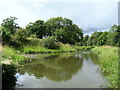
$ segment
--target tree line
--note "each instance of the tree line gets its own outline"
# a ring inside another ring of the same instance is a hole
[[[74,25],[73,21],[67,18],[59,17],[55,17],[51,18],[45,22],[46,21],[40,20],[38,20],[32,23],[30,22],[25,28],[21,28],[15,21],[18,19],[15,17],[10,17],[5,19],[4,19],[0,27],[0,31],[2,38],[2,44],[5,45],[5,44],[13,46],[18,46],[24,43],[26,43],[27,37],[29,37],[41,39],[50,37],[54,37],[58,42],[61,42],[65,44],[67,43],[71,45],[86,46],[100,46],[105,45],[118,46],[120,42],[120,31],[119,26],[115,25],[112,26],[109,31],[104,32],[100,32],[96,31],[89,36],[90,35],[84,35],[83,30],[83,29],[79,27],[75,24]]]
[[[84,44],[82,45],[89,46],[100,46],[104,45],[115,46],[119,46],[120,44],[120,26],[114,25],[110,28],[110,30],[109,31],[101,32],[102,31],[99,32],[95,31],[94,34],[93,32],[91,36],[85,35],[83,38],[83,40]]]

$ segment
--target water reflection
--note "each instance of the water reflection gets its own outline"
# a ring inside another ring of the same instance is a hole
[[[23,86],[16,86],[17,88],[21,87],[26,88],[63,88],[100,88],[103,83],[106,83],[106,80],[104,79],[102,74],[100,73],[99,72],[97,65],[97,64],[99,60],[98,56],[94,53],[90,52],[73,52],[71,53],[62,53],[36,54],[27,54],[28,60],[24,63],[17,69],[19,70],[17,74],[16,74],[18,77],[17,82],[18,84]],[[35,86],[34,84],[35,82]],[[30,82],[32,83],[29,83]]]
[[[74,55],[77,55],[83,59],[83,60],[87,60],[91,59],[94,64],[97,64],[99,60],[99,58],[97,54],[92,52],[79,52],[78,54],[78,52]]]
[[[76,57],[75,56],[73,53],[67,53],[63,54],[51,55],[46,54],[46,56],[44,56],[43,60],[38,59],[41,58],[42,55],[38,55],[37,58],[37,60],[32,60],[32,62],[28,63],[27,63],[22,67],[20,69],[21,74],[24,74],[26,72],[30,74],[34,74],[34,76],[36,76],[38,78],[45,77],[49,79],[49,80],[56,81],[63,81],[70,80],[74,74],[76,74],[78,71],[82,66],[82,62],[83,62],[82,58]]]

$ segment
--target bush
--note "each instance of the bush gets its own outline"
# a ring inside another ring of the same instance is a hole
[[[17,80],[15,76],[14,76],[17,71],[16,72],[16,68],[15,65],[9,65],[3,64],[2,67],[2,88],[4,89],[8,89],[9,88],[11,90],[15,90],[13,88],[15,87],[16,83]]]
[[[38,45],[42,46],[42,39],[32,38],[27,38],[28,41],[26,45],[38,46]]]
[[[50,37],[48,37],[43,40],[42,43],[43,46],[49,49],[59,49],[61,45],[59,41],[58,43],[57,40],[52,36]]]
[[[3,46],[5,44],[9,44],[11,39],[11,35],[9,31],[5,28],[4,27],[0,27],[0,37],[2,41]]]
[[[11,35],[11,39],[10,46],[12,46],[16,48],[22,47],[24,44],[28,43],[28,40],[26,39],[27,37],[27,31],[24,29],[19,29],[19,30],[15,32],[15,35]]]
[[[24,29],[19,29],[19,30],[15,32],[15,37],[14,38],[19,41],[22,42],[26,41],[26,39],[28,35],[27,36],[27,31]]]

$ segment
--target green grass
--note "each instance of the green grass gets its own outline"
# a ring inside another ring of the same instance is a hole
[[[72,52],[84,50],[90,50],[95,47],[91,46],[71,46],[68,44],[61,44],[60,49],[48,49],[42,46],[38,45],[35,45],[31,46],[33,45],[24,46],[23,49],[23,53],[30,53],[28,54],[32,53],[30,54],[35,53],[50,53],[63,52]]]
[[[13,60],[13,63],[20,62],[24,60],[25,60],[25,56],[23,55],[21,55],[17,53],[18,51],[11,47],[5,46],[3,47],[2,56],[2,60],[6,60],[5,59],[9,60]]]
[[[94,51],[98,54],[100,58],[99,62],[101,70],[105,75],[110,84],[109,87],[113,88],[117,88],[118,86],[118,48],[116,47],[107,47],[104,46],[100,47],[96,47],[91,50]]]
[[[62,45],[60,49],[48,49],[44,47],[40,46],[24,46],[23,49],[23,53],[30,53],[28,54],[33,53],[51,53],[64,52],[72,52],[77,50],[73,48],[69,45]]]

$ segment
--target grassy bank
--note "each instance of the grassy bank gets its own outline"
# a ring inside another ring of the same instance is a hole
[[[36,45],[37,46],[24,46],[23,49],[23,53],[29,53],[27,54],[34,53],[51,53],[64,52],[71,52],[78,51],[72,47],[71,46],[66,44],[65,46],[65,44],[61,46],[60,49],[48,49],[44,47]]]
[[[99,55],[100,59],[99,62],[101,71],[105,74],[106,77],[110,84],[109,87],[114,88],[119,87],[117,86],[118,84],[118,48],[116,47],[103,46],[101,47],[96,47],[91,50],[95,52]]]
[[[71,46],[68,44],[61,44],[60,48],[58,49],[48,49],[40,45],[32,45],[34,46],[30,45],[24,46],[22,48],[18,48],[16,49],[12,47],[7,46],[3,46],[2,55],[2,62],[6,64],[10,64],[11,62],[14,63],[18,63],[25,60],[27,58],[22,54],[24,53],[28,54],[41,53],[52,53],[67,52],[72,52],[84,50],[91,50],[89,49],[94,48],[92,47],[88,46],[90,47],[80,46]]]
[[[15,49],[11,47],[5,46],[3,46],[2,51],[2,59],[1,57],[2,61],[0,62],[7,64],[14,63],[18,63],[25,60],[27,58],[23,55],[19,54],[19,53],[20,52]]]
[[[71,46],[66,44],[61,44],[63,45],[59,48],[61,49],[48,49],[44,47],[36,45],[34,46],[28,45],[30,46],[23,46],[23,48],[18,48],[16,49],[12,47],[7,46],[3,46],[2,49],[2,58],[0,59],[2,59],[0,63],[8,64],[13,63],[18,63],[23,61],[27,59],[26,58],[22,53],[32,54],[37,53],[50,53],[65,52],[71,52],[78,51],[72,47]]]
[[[95,47],[89,46],[72,46],[65,44],[61,46],[60,49],[48,49],[44,47],[40,46],[26,46],[24,47],[22,52],[25,53],[31,54],[38,53],[51,53],[64,52],[71,52],[80,51],[84,50],[85,51],[90,50]]]

